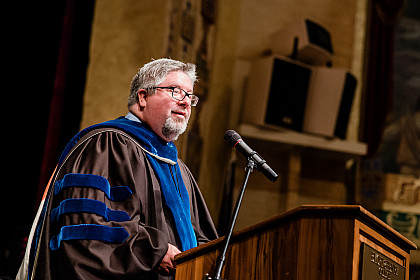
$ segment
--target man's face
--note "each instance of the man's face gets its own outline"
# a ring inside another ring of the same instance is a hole
[[[176,100],[172,97],[170,89],[158,89],[154,95],[145,95],[143,101],[140,96],[140,102],[143,102],[144,108],[142,121],[146,122],[160,137],[168,141],[176,140],[180,134],[184,132],[187,126],[191,111],[190,101],[188,97],[181,101]],[[192,93],[193,87],[191,80],[183,71],[175,71],[168,74],[165,79],[158,87],[178,87],[189,93]]]

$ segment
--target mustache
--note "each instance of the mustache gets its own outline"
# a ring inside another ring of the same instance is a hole
[[[179,114],[186,116],[189,116],[188,110],[187,110],[184,108],[175,108],[171,110],[172,113]]]

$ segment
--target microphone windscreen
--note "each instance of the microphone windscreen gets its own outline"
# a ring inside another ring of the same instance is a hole
[[[232,147],[234,147],[237,142],[241,139],[241,137],[236,131],[232,130],[227,130],[224,136],[225,141]]]

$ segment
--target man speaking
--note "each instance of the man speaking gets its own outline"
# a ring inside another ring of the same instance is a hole
[[[63,153],[45,195],[32,229],[25,256],[16,279],[72,279],[172,279],[175,272],[174,255],[218,237],[213,223],[197,184],[188,168],[178,157],[177,150],[173,142],[186,129],[192,108],[198,104],[198,98],[193,92],[196,76],[195,65],[168,59],[158,59],[144,65],[133,78],[128,101],[129,113],[124,117],[91,126],[78,133],[69,143]]]

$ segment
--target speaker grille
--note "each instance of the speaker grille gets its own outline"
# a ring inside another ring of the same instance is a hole
[[[309,69],[290,62],[278,59],[274,59],[273,71],[271,80],[270,91],[265,118],[265,123],[274,125],[278,125],[298,131],[302,131],[304,114],[307,94],[311,74],[311,70]]]
[[[305,22],[307,29],[309,42],[322,48],[333,54],[333,52],[330,34],[329,33],[326,29],[319,25],[311,21],[306,19]]]

